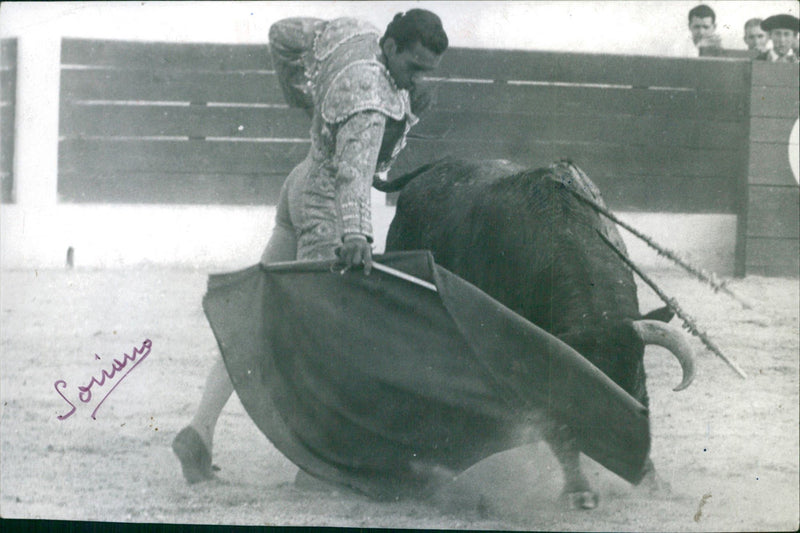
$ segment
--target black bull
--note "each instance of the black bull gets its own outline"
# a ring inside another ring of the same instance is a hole
[[[665,324],[673,315],[663,308],[643,317],[640,313],[634,280],[629,269],[596,233],[601,232],[625,254],[625,248],[616,227],[574,196],[573,191],[603,204],[598,190],[581,170],[567,161],[538,169],[526,169],[504,161],[461,161],[448,158],[425,166],[392,182],[375,182],[375,187],[386,192],[402,189],[386,242],[386,251],[431,249],[437,263],[467,280],[530,321],[568,343],[647,408],[648,400],[643,359],[645,344],[652,343],[668,347],[680,361],[685,375],[676,390],[687,387],[693,376],[692,354],[680,331]],[[565,481],[564,496],[571,505],[584,508],[596,507],[597,498],[580,469],[578,449],[568,427],[553,423],[545,429],[545,437],[562,466]],[[649,460],[647,480],[655,481],[655,472]]]

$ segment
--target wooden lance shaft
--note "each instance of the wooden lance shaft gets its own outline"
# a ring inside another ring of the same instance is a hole
[[[696,324],[695,320],[683,311],[675,299],[669,297],[643,272],[604,235],[599,230],[595,230],[601,238],[644,282],[650,286],[667,306],[677,314],[683,321],[684,325],[689,332],[700,338],[703,343],[707,348],[718,356],[736,372],[743,379],[747,378],[745,372],[734,362],[725,356],[721,351],[702,330],[700,330]]]
[[[685,262],[676,253],[657,244],[649,237],[643,234],[628,224],[622,221],[607,209],[592,200],[587,198],[575,191],[568,189],[574,196],[631,233],[643,241],[660,254],[668,258],[702,281],[710,285],[715,292],[722,291],[741,304],[744,309],[753,309],[753,304],[736,294],[725,286],[725,282],[719,282],[714,274],[710,274],[703,270]]]

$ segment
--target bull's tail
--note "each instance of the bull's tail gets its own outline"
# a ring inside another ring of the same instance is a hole
[[[386,193],[396,192],[400,190],[417,176],[426,172],[449,158],[449,156],[445,156],[445,157],[423,165],[412,171],[390,181],[386,180],[382,180],[375,176],[372,183],[373,187],[379,191]]]

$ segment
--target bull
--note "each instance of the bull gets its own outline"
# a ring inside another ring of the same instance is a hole
[[[617,228],[574,195],[582,195],[602,204],[599,191],[587,176],[572,163],[563,161],[546,168],[529,169],[504,161],[467,161],[445,158],[390,182],[377,181],[374,186],[385,193],[402,189],[387,237],[386,251],[425,249],[432,251],[437,263],[465,279],[533,323],[570,345],[643,405],[649,406],[643,357],[646,344],[658,344],[669,349],[682,365],[683,380],[675,390],[686,388],[694,377],[694,365],[691,350],[681,331],[666,324],[674,315],[665,307],[644,316],[640,314],[635,283],[629,268],[598,234],[604,235],[623,255],[627,253]],[[580,468],[579,450],[569,427],[549,422],[543,436],[561,465],[564,476],[563,499],[568,506],[586,509],[597,507],[598,497]],[[659,486],[651,459],[647,459],[645,479],[652,486]]]

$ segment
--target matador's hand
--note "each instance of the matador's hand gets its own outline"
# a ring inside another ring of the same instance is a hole
[[[348,234],[343,239],[343,243],[336,251],[337,256],[344,265],[344,270],[363,265],[365,274],[369,276],[372,266],[372,251],[371,246],[366,237],[360,234]]]

